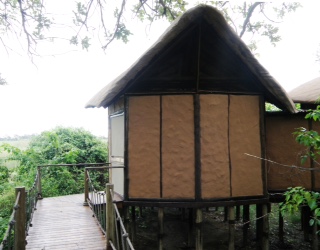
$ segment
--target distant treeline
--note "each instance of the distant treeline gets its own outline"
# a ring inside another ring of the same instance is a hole
[[[12,136],[0,137],[0,141],[16,141],[30,139],[33,137],[37,136],[39,134],[33,134],[29,135],[16,135]]]
[[[24,140],[28,140],[38,135],[39,134],[32,134],[28,135],[16,135],[12,136],[0,137],[0,141],[15,141]],[[98,138],[103,140],[107,141],[108,138],[103,136],[98,136]]]

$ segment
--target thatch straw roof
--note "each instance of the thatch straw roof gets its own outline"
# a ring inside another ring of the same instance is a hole
[[[294,105],[290,98],[288,97],[286,92],[269,73],[255,58],[244,43],[228,24],[220,12],[211,6],[200,5],[187,11],[173,22],[170,26],[148,51],[140,57],[132,66],[106,86],[100,91],[86,104],[86,108],[93,107],[107,107],[125,93],[126,90],[151,62],[155,58],[163,53],[164,49],[174,41],[179,38],[179,35],[197,22],[206,22],[215,32],[223,42],[239,59],[257,80],[254,85],[258,85],[262,88],[266,100],[274,104],[280,108],[292,112],[296,112]]]
[[[299,86],[289,92],[289,95],[295,103],[306,103],[313,104],[319,101],[320,95],[320,77],[318,77]]]

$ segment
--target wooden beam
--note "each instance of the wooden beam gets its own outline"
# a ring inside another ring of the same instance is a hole
[[[163,245],[164,229],[164,208],[159,208],[158,211],[158,242],[159,250],[160,250],[164,249]]]
[[[18,200],[18,202],[15,207],[15,209],[16,209],[14,218],[15,220],[14,245],[14,249],[25,250],[26,248],[26,226],[25,228],[26,220],[26,194],[25,187],[17,187],[16,189],[15,187],[15,192],[16,200]]]
[[[203,216],[202,209],[197,209],[196,212],[196,250],[202,250],[203,248],[203,235],[202,228]]]
[[[250,205],[244,205],[243,208],[243,246],[246,247],[248,242],[248,232],[250,225]]]
[[[111,193],[113,193],[114,187],[114,185],[112,184],[107,184],[106,187],[106,233],[106,240],[107,240],[106,244],[107,250],[112,249],[111,246],[110,241],[114,244],[116,244],[116,238],[115,231],[116,233],[115,226],[115,216],[113,204],[113,198]]]
[[[263,218],[262,219],[263,223],[262,236],[262,250],[269,250],[269,221],[268,208],[268,204],[263,204],[262,207],[262,214]]]
[[[229,239],[228,250],[234,250],[235,248],[235,213],[233,205],[232,207],[228,207],[228,211],[229,227]]]

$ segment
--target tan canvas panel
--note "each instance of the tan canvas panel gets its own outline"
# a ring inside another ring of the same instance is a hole
[[[160,198],[160,96],[138,96],[129,98],[129,115],[128,140],[129,152],[128,159],[129,181],[129,198]]]
[[[228,138],[228,95],[213,95],[200,95],[200,117],[201,139],[201,188],[202,198],[208,199],[211,198],[226,198],[230,197],[230,180],[229,161]]]
[[[287,116],[281,117],[266,117],[266,157],[271,160],[280,164],[267,162],[267,190],[285,190],[289,187],[298,186],[302,186],[309,189],[311,188],[311,173],[308,171],[303,171],[289,167],[292,166],[300,166],[301,161],[300,157],[305,148],[297,143],[293,134],[295,128],[302,127],[308,128],[308,122],[301,116]],[[306,161],[305,167],[309,167],[310,163]]]
[[[230,147],[231,169],[231,191],[233,197],[244,196],[250,196],[263,195],[263,184],[261,160],[247,155],[245,154],[261,157],[260,124],[260,101],[258,96],[248,96],[244,95],[238,96],[234,95],[230,95],[229,119],[230,129],[229,135]]]
[[[162,176],[163,198],[195,198],[195,163],[194,140],[194,115],[193,96],[189,95],[171,95],[162,97]]]

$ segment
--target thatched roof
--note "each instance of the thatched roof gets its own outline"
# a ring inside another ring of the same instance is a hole
[[[168,46],[176,40],[181,37],[182,32],[186,30],[191,26],[198,22],[207,23],[215,32],[219,38],[232,52],[249,71],[252,76],[257,80],[254,85],[261,86],[266,100],[274,104],[280,108],[292,112],[296,112],[294,105],[290,98],[288,97],[286,92],[268,72],[255,58],[240,38],[230,27],[220,12],[211,6],[200,5],[185,12],[183,15],[176,19],[164,33],[147,52],[140,57],[132,66],[106,86],[100,91],[86,104],[86,108],[93,107],[107,107],[125,93],[126,89],[138,78],[146,67],[151,63],[153,59],[161,55]],[[217,38],[213,37],[212,40]]]
[[[308,103],[313,104],[315,103],[319,100],[320,96],[320,77],[318,77],[299,86],[289,92],[289,95],[295,103]]]

